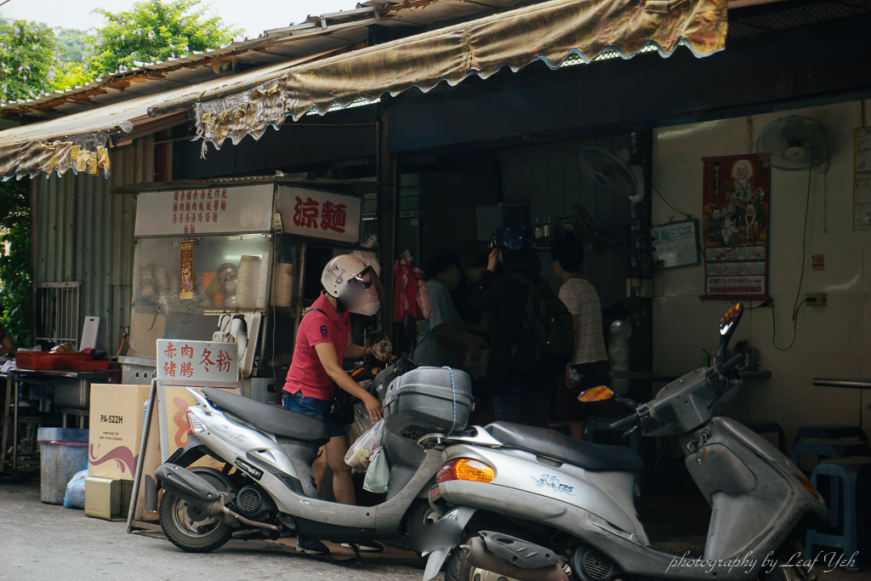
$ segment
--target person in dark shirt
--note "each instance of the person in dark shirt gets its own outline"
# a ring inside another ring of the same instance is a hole
[[[557,377],[564,371],[564,364],[544,365],[532,372],[522,372],[514,364],[514,355],[520,342],[529,291],[529,286],[511,273],[520,273],[531,279],[539,279],[541,263],[526,227],[522,225],[501,226],[494,236],[495,249],[490,254],[487,268],[473,286],[470,304],[473,308],[490,313],[494,319],[491,350],[487,371],[487,385],[493,394],[494,407],[497,421],[528,424],[532,426],[549,427],[550,403]],[[501,262],[506,276],[495,276]]]

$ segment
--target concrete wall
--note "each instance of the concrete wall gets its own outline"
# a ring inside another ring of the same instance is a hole
[[[826,124],[832,154],[830,170],[825,174],[811,173],[805,276],[800,298],[811,292],[828,292],[828,306],[820,308],[801,307],[794,347],[784,353],[772,345],[772,309],[763,308],[747,312],[735,339],[747,339],[761,352],[761,368],[773,371],[772,379],[748,381],[731,415],[739,418],[776,420],[783,426],[790,441],[799,426],[827,424],[858,424],[862,413],[865,431],[871,431],[871,391],[814,387],[811,378],[871,379],[871,258],[871,233],[853,231],[853,129],[862,125],[862,102],[852,102],[800,110],[664,128],[654,131],[654,182],[674,206],[698,219],[702,215],[703,157],[745,154],[755,151],[755,139],[767,123],[791,114],[809,116]],[[699,300],[704,291],[704,266],[659,272],[655,280],[654,319],[654,370],[659,371],[688,371],[701,365],[703,347],[713,353],[717,345],[716,322],[729,303]],[[773,169],[771,182],[770,265],[770,291],[775,307],[777,346],[785,349],[793,339],[791,314],[799,283],[802,255],[802,235],[809,173]],[[656,195],[653,201],[653,224],[660,224],[680,217]],[[825,254],[825,271],[811,270],[811,255]]]

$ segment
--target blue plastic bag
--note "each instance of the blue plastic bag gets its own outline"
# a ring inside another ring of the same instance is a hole
[[[68,508],[84,509],[85,505],[85,492],[86,480],[88,477],[88,470],[86,469],[76,473],[67,485],[63,505]]]

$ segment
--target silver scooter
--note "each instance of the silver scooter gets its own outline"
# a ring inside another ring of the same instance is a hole
[[[733,419],[721,417],[743,386],[739,371],[745,359],[742,354],[725,361],[728,345],[744,309],[738,303],[721,318],[718,366],[694,371],[665,386],[652,401],[639,405],[600,386],[584,393],[581,400],[598,401],[611,398],[635,408],[633,414],[612,424],[612,428],[638,430],[645,436],[678,435],[690,475],[713,508],[704,556],[696,559],[668,554],[652,547],[634,507],[634,484],[643,460],[626,447],[603,446],[572,439],[553,431],[498,422],[483,428],[472,428],[468,434],[439,438],[446,460],[429,495],[434,514],[442,517],[424,527],[417,547],[429,556],[424,579],[430,581],[447,561],[444,581],[483,581],[510,578],[522,581],[607,581],[630,578],[735,581],[754,579],[800,579],[812,575],[790,537],[807,522],[826,519],[826,503],[799,469],[774,446]],[[776,559],[806,566],[791,568],[775,566]]]
[[[187,552],[212,552],[230,539],[275,538],[303,534],[311,538],[348,541],[398,538],[415,531],[431,511],[427,495],[443,462],[441,450],[420,447],[416,441],[427,432],[463,431],[473,404],[470,378],[462,372],[439,368],[415,368],[407,353],[375,378],[373,388],[386,413],[383,448],[390,465],[389,486],[385,501],[375,506],[350,506],[318,499],[311,468],[319,448],[330,438],[326,427],[320,420],[210,388],[188,389],[198,404],[188,408],[189,443],[172,454],[154,473],[164,491],[159,508],[159,520],[167,539]],[[190,466],[207,455],[225,464],[223,470]],[[406,334],[413,336],[416,331],[413,320],[406,322]]]

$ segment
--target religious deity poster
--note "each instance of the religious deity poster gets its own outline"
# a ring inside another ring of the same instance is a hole
[[[703,244],[705,264],[705,299],[726,299],[765,300],[768,295],[768,248],[771,182],[770,168],[756,155],[704,158],[703,229]]]

